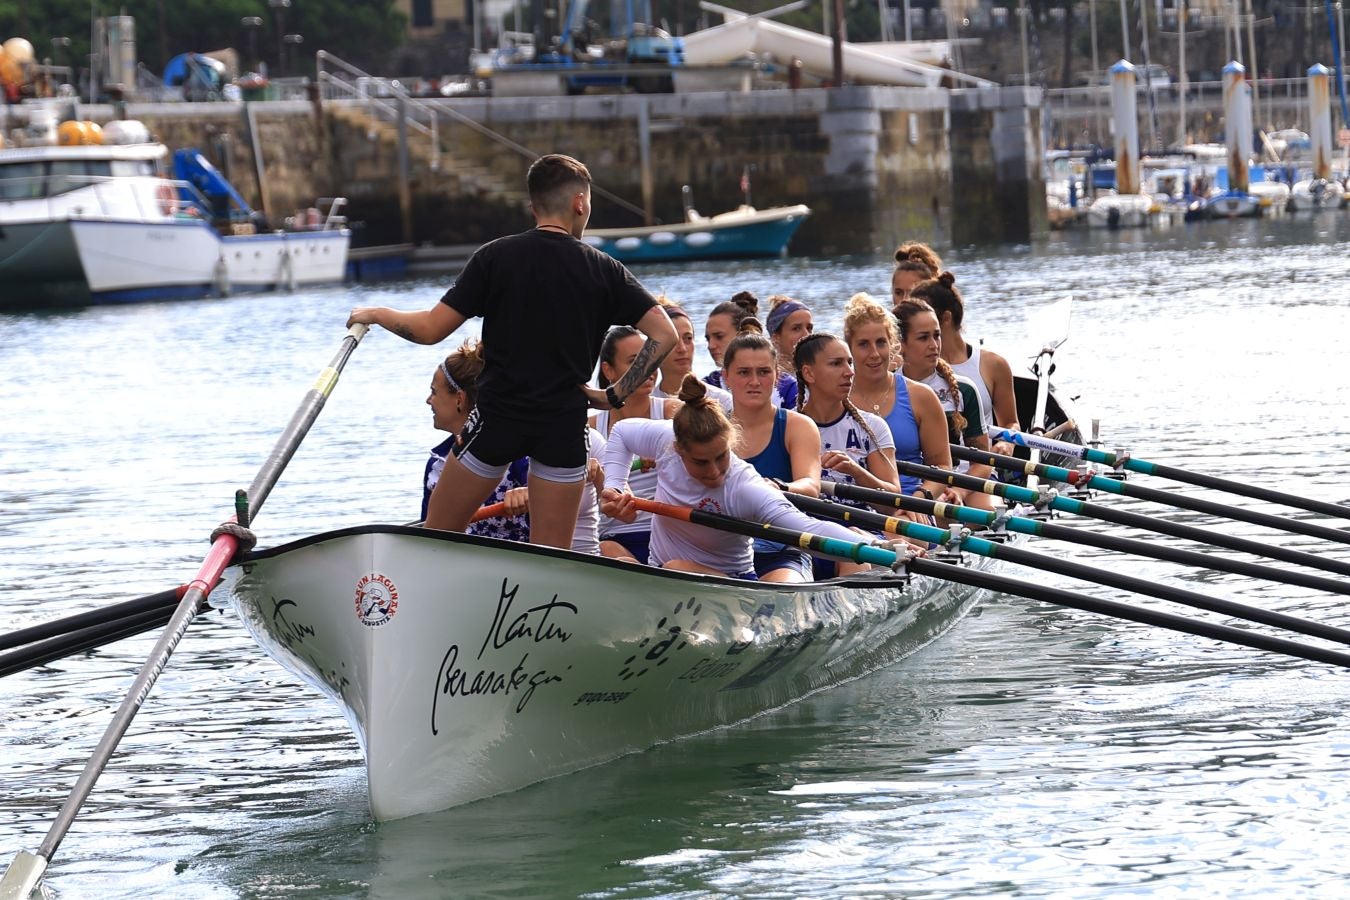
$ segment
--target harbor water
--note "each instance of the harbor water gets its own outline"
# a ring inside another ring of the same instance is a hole
[[[663,746],[467,807],[377,825],[368,817],[361,752],[337,709],[262,655],[230,612],[210,611],[193,624],[55,857],[47,885],[58,897],[327,898],[548,897],[1284,897],[1333,895],[1350,874],[1350,672],[1013,598],[987,602],[937,643],[893,667],[736,727]],[[340,342],[353,305],[430,306],[449,280],[421,280],[236,298],[0,316],[0,632],[163,590],[191,579],[218,524]],[[1350,371],[1342,342],[1350,331],[1350,216],[1192,225],[1166,233],[1067,233],[1036,247],[950,255],[968,305],[967,334],[1009,357],[1017,371],[1061,328],[1036,313],[1072,294],[1073,320],[1053,380],[1083,421],[1100,417],[1105,443],[1149,459],[1333,501],[1350,502]],[[416,518],[425,452],[439,441],[424,401],[435,362],[457,341],[426,349],[376,329],[357,350],[324,411],[257,518],[263,546],[332,528]],[[0,680],[0,859],[37,846],[152,644],[153,634]],[[682,302],[695,318],[739,290],[791,294],[813,307],[818,329],[838,329],[845,300],[859,289],[886,297],[890,266],[884,257],[640,268],[645,284]],[[1348,627],[1343,597],[1044,541],[1037,548],[1098,566]],[[1111,505],[1350,560],[1348,547],[1123,499]],[[1167,605],[1010,567],[1007,574],[1158,608]],[[1317,516],[1178,485],[1175,490],[1305,519]],[[1079,527],[1138,537],[1119,527],[1084,522]]]

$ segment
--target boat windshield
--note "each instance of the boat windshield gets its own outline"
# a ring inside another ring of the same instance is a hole
[[[114,163],[108,160],[49,160],[0,164],[0,200],[16,200],[39,199],[59,195],[110,178],[114,173]],[[153,171],[149,163],[132,162],[117,163],[118,175],[151,175]]]

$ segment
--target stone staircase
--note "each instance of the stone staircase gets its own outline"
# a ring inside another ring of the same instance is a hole
[[[509,180],[497,174],[480,160],[457,154],[453,148],[448,148],[444,137],[446,125],[442,123],[439,159],[434,159],[430,137],[410,128],[408,146],[412,180],[420,190],[429,188],[462,198],[470,197],[480,202],[487,202],[522,210],[529,204],[523,178],[517,176]],[[349,128],[361,131],[395,155],[398,151],[398,124],[383,117],[374,107],[351,104],[329,104],[326,108],[329,115]]]

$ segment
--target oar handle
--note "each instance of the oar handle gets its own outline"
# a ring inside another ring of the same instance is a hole
[[[470,519],[471,523],[479,522],[491,518],[501,517],[506,511],[506,503],[503,501],[481,507]]]

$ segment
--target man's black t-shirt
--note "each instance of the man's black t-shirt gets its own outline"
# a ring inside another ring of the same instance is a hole
[[[621,263],[570,236],[557,232],[536,229],[490,242],[477,250],[441,300],[466,317],[483,317],[484,369],[478,380],[478,404],[487,416],[530,421],[585,418],[588,402],[578,386],[590,380],[605,332],[612,325],[634,325],[656,303],[653,297]]]

